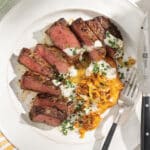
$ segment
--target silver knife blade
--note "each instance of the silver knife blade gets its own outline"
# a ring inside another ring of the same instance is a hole
[[[141,35],[141,37],[140,37],[144,45],[141,47],[143,47],[141,51],[140,49],[139,57],[141,58],[138,58],[138,70],[140,79],[139,80],[139,86],[140,90],[144,93],[150,93],[150,41],[149,28],[150,30],[149,21],[149,15],[147,14],[146,13],[145,18],[142,30],[143,30],[143,40]]]

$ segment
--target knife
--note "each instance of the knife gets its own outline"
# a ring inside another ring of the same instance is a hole
[[[141,75],[140,87],[139,87],[142,92],[142,96],[141,119],[141,150],[150,150],[150,38],[148,30],[150,29],[148,17],[150,16],[147,14],[146,13],[144,22],[143,29],[142,27],[144,37],[143,40],[144,40],[143,51],[141,53],[141,59],[140,64],[141,62],[141,68],[139,68]]]

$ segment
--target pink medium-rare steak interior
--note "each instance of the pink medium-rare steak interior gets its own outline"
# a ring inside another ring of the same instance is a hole
[[[46,76],[51,77],[53,76],[54,70],[45,60],[40,57],[34,52],[33,53],[30,49],[24,48],[23,48],[19,56],[18,61],[32,71],[33,71]]]
[[[62,18],[57,21],[51,26],[49,28],[46,32],[50,37],[50,38],[56,47],[57,47],[63,50],[64,49],[69,47],[72,48],[80,48],[80,44],[78,40],[74,34],[70,29],[68,25],[68,24],[64,18]]]
[[[35,49],[36,53],[44,59],[51,65],[55,66],[59,73],[67,73],[70,66],[70,65],[67,60],[68,59],[65,53],[62,51],[53,46],[49,47],[45,45],[39,44],[38,44]]]

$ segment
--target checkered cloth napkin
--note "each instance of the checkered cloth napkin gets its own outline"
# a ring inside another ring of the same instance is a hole
[[[0,149],[3,150],[16,150],[15,146],[12,146],[14,145],[9,142],[11,141],[8,141],[4,135],[0,132]]]

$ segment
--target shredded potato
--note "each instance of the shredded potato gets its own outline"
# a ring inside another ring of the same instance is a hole
[[[78,72],[77,76],[73,77],[70,77],[69,80],[77,85],[75,92],[77,103],[80,102],[84,102],[81,104],[83,105],[79,107],[81,112],[84,112],[84,114],[80,116],[79,117],[75,122],[74,125],[74,127],[79,129],[80,137],[83,138],[86,132],[86,131],[94,129],[98,126],[101,120],[101,114],[103,113],[109,108],[115,105],[117,102],[120,93],[123,88],[123,84],[117,75],[117,78],[109,79],[104,75],[97,73],[93,73],[89,76],[86,76],[85,73],[86,70],[84,69],[79,69]],[[95,110],[92,110],[92,105],[94,105],[96,106]],[[85,111],[89,112],[87,113],[87,115]]]
[[[95,129],[99,124],[101,120],[101,119],[98,113],[92,113],[88,115],[87,115],[82,118],[83,124],[83,126],[79,129],[80,137],[83,138],[86,131],[89,130]]]
[[[119,78],[111,79],[111,80],[106,78],[105,76],[98,74],[92,74],[92,75],[87,77],[87,76],[82,77],[82,78],[80,81],[76,90],[76,94],[80,97],[80,95],[83,95],[87,97],[87,99],[84,103],[84,108],[88,108],[90,104],[90,103],[97,104],[98,108],[99,109],[95,112],[92,112],[88,115],[82,117],[82,121],[81,119],[77,124],[76,122],[76,126],[77,128],[78,126],[81,137],[84,137],[85,132],[89,130],[91,130],[95,128],[99,125],[100,119],[101,121],[100,115],[109,108],[115,105],[117,102],[120,92],[123,88],[123,84],[120,80]]]

